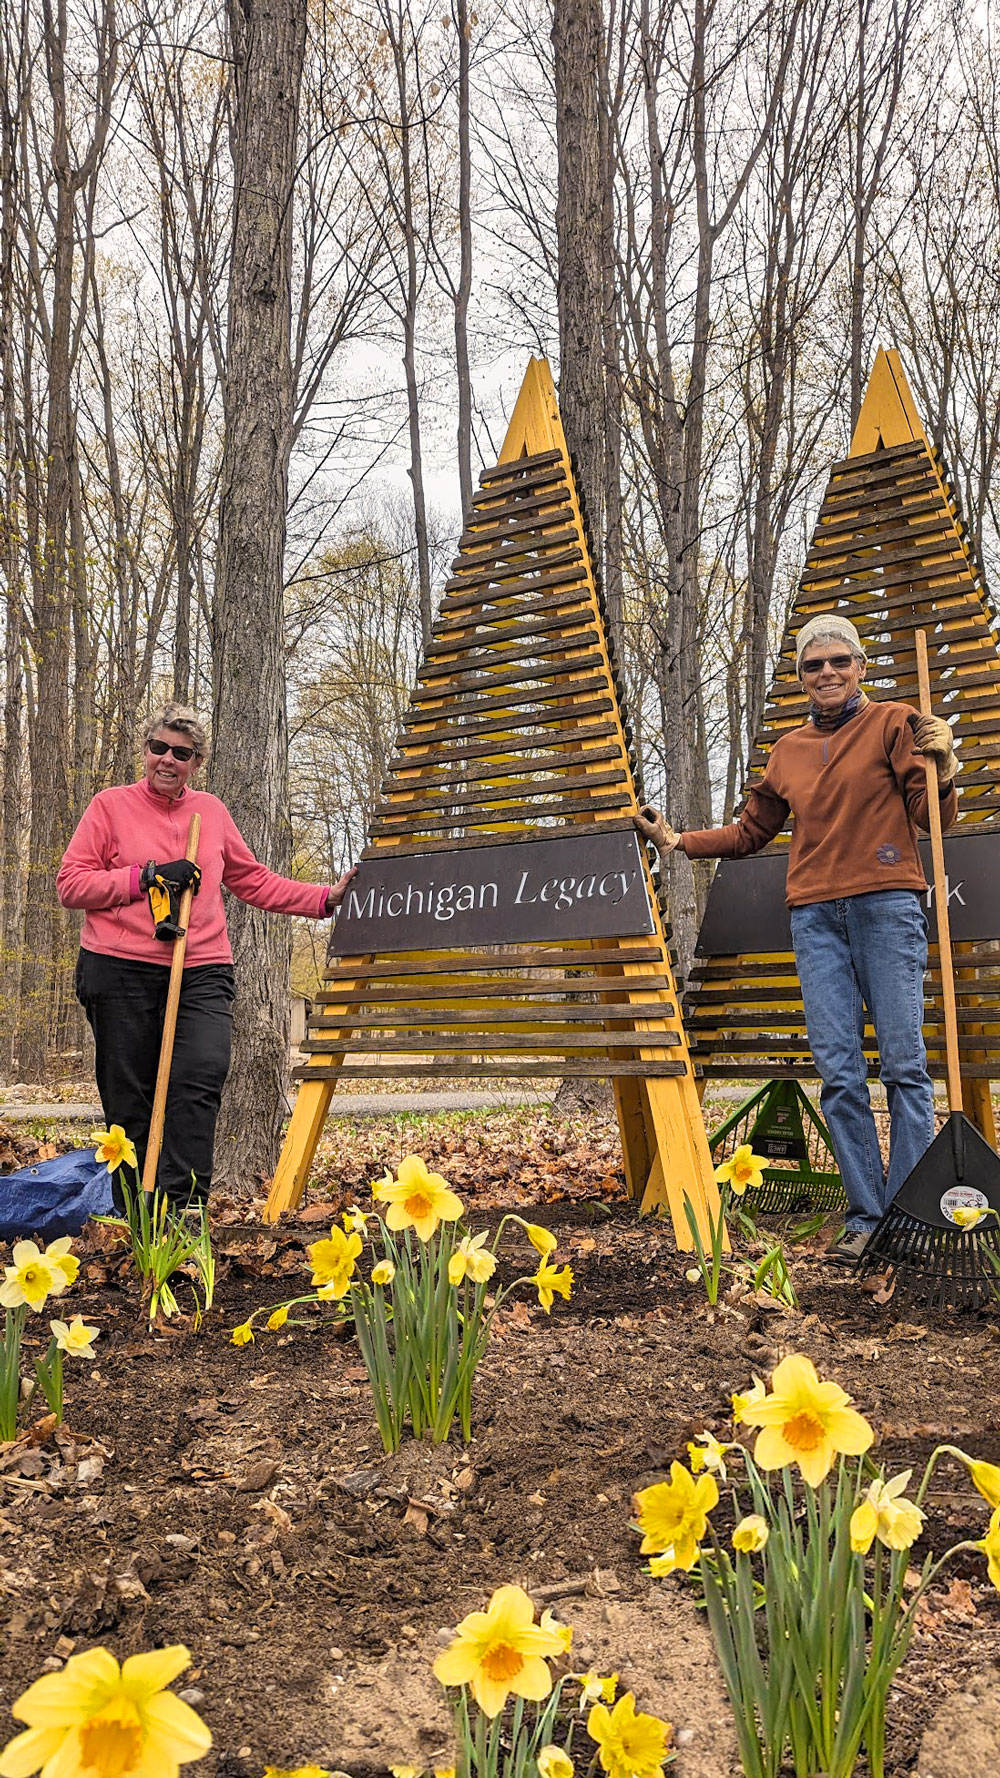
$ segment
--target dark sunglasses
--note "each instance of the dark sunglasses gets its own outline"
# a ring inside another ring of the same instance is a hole
[[[194,747],[173,745],[157,739],[150,739],[146,744],[150,752],[159,757],[171,754],[177,761],[186,762],[192,759],[196,751]]]
[[[827,664],[837,671],[843,672],[849,669],[855,657],[848,653],[844,653],[801,662],[800,673],[811,677],[816,674]]]

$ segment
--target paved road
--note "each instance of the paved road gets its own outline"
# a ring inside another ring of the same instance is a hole
[[[376,1117],[409,1112],[421,1113],[542,1106],[551,1103],[546,1095],[524,1089],[518,1092],[433,1092],[334,1096],[330,1113],[336,1116]],[[0,1102],[0,1121],[99,1122],[103,1116],[100,1105],[90,1103]],[[738,1102],[747,1096],[750,1087],[720,1084],[712,1088],[712,1098]],[[935,1084],[936,1097],[946,1097],[946,1088],[940,1082]],[[876,1086],[872,1095],[877,1105],[883,1096]]]
[[[380,1116],[408,1112],[458,1111],[478,1109],[544,1105],[549,1102],[547,1097],[527,1090],[518,1093],[478,1092],[439,1092],[333,1096],[332,1115]],[[104,1117],[99,1104],[85,1103],[0,1102],[0,1121],[98,1121]]]

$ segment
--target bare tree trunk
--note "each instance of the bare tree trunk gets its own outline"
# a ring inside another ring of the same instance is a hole
[[[601,0],[554,0],[552,36],[554,55],[558,181],[556,212],[560,354],[559,394],[560,409],[597,571],[603,575],[606,398],[605,393],[605,287],[607,256],[604,245],[606,153],[602,151],[600,68],[604,53]]]
[[[287,872],[291,856],[284,659],[283,573],[293,402],[291,347],[292,196],[296,169],[298,114],[305,44],[306,9],[301,0],[230,0],[229,15],[235,69],[234,208],[224,395],[225,419],[216,592],[213,616],[214,749],[211,788],[226,803],[252,849],[272,867]],[[229,1185],[255,1184],[272,1173],[277,1160],[287,1064],[290,938],[287,925],[242,904],[231,905],[230,925],[238,984],[232,1073],[222,1109],[216,1145],[216,1171]]]
[[[0,131],[0,375],[2,379],[2,453],[6,479],[0,499],[0,523],[4,584],[4,747],[0,817],[2,821],[2,860],[0,866],[0,1003],[3,1034],[0,1067],[5,1074],[9,1066],[20,989],[21,889],[21,830],[23,782],[23,562],[21,538],[24,483],[16,404],[17,355],[15,341],[16,298],[14,277],[17,199],[17,162],[27,80],[25,33],[15,27],[13,43],[0,31]]]
[[[23,1075],[39,1079],[45,1068],[50,1015],[57,1001],[57,978],[64,959],[64,925],[52,892],[52,881],[70,832],[72,799],[68,700],[70,672],[70,511],[75,445],[71,380],[79,338],[79,324],[74,329],[76,196],[94,176],[106,143],[117,64],[118,41],[113,0],[106,0],[96,24],[100,70],[93,135],[86,155],[74,166],[70,136],[66,59],[69,28],[64,0],[43,0],[45,61],[52,111],[50,166],[55,189],[46,428],[46,480],[41,570],[36,582],[33,641],[36,659],[36,706],[31,767],[30,887],[26,899],[18,1055]],[[86,253],[93,252],[94,237],[87,229]]]
[[[473,492],[471,453],[472,439],[472,390],[468,340],[468,313],[472,282],[471,159],[470,124],[470,26],[468,0],[453,0],[453,12],[458,42],[459,67],[458,88],[459,214],[460,270],[454,305],[458,404],[458,467],[463,518],[470,511]]]

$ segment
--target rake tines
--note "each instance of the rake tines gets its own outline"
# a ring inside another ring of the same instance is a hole
[[[855,1270],[865,1276],[884,1269],[895,1277],[902,1292],[919,1306],[977,1310],[986,1301],[1000,1299],[1000,1231],[995,1224],[972,1230],[934,1227],[893,1204],[872,1236]]]

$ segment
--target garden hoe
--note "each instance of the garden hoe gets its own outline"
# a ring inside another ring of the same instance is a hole
[[[948,896],[936,770],[932,757],[925,758],[947,1063],[949,1118],[901,1187],[872,1235],[855,1270],[867,1274],[887,1269],[907,1295],[924,1305],[978,1308],[982,1300],[1000,1296],[1000,1158],[963,1112],[957,1016],[948,909]],[[920,714],[932,714],[925,632],[916,631]]]
[[[154,1190],[162,1139],[186,947],[187,930],[194,890],[190,885],[181,895],[173,946],[167,997],[151,1119],[142,1176],[142,1190],[148,1194]],[[196,863],[200,831],[201,816],[195,812],[190,821],[185,856],[191,863]]]

